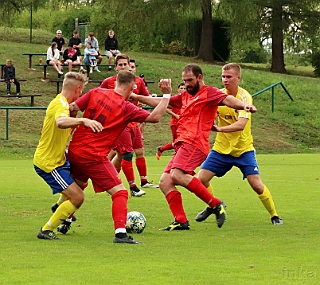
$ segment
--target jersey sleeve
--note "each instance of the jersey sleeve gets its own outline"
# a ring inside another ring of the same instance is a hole
[[[178,109],[182,107],[182,94],[184,94],[184,91],[183,93],[172,96],[171,97],[169,103],[169,105],[173,107],[174,108],[178,108]]]
[[[126,100],[124,107],[125,112],[124,121],[128,122],[144,122],[145,120],[150,114],[149,112],[136,106],[133,104],[127,101]]]
[[[224,93],[219,89],[215,87],[209,86],[207,86],[207,91],[208,97],[207,95],[207,100],[211,102],[215,105],[220,106],[218,105],[223,105],[222,102],[228,95]]]
[[[136,76],[136,80],[138,84],[137,84],[139,88],[140,89],[136,91],[138,92],[137,94],[139,95],[150,96],[149,92],[145,85],[144,81],[140,77]],[[136,93],[135,91],[137,90],[134,90],[134,93]]]
[[[92,89],[86,93],[76,100],[75,102],[81,111],[84,111],[86,108],[90,99],[91,93],[92,95],[92,90],[96,90],[94,89]]]

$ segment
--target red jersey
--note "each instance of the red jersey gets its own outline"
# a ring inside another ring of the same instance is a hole
[[[132,91],[136,94],[139,95],[150,96],[150,95],[147,89],[143,80],[143,79],[138,76],[135,76],[135,82],[136,88]],[[104,80],[103,81],[100,86],[102,88],[110,89],[114,89],[115,87],[115,83],[117,78],[117,74],[113,76],[109,77]],[[136,101],[135,104],[137,104]]]
[[[173,115],[170,121],[170,126],[172,126],[177,125],[178,119],[174,116]],[[174,108],[174,106],[171,110],[172,112],[178,115],[180,115],[180,113],[181,109],[179,108]]]
[[[143,79],[138,76],[135,76],[135,82],[136,88],[132,91],[136,94],[139,95],[150,96],[150,95],[147,89],[143,80]],[[102,88],[113,89],[115,88],[115,84],[117,77],[117,75],[115,75],[105,79],[101,84],[100,87]],[[132,123],[127,126],[131,127],[134,127],[138,124],[134,123]],[[137,102],[131,102],[132,104],[136,105],[139,103]]]
[[[210,144],[208,140],[212,126],[214,123],[218,106],[222,104],[220,103],[226,98],[227,94],[223,93],[217,88],[205,85],[194,95],[190,95],[187,91],[171,97],[169,104],[174,108],[180,108],[180,118],[177,123],[177,138],[174,143],[182,141],[192,145],[199,149],[204,153],[207,154],[210,148]]]
[[[69,147],[70,151],[79,156],[93,160],[101,160],[106,157],[113,146],[118,137],[125,128],[129,122],[143,122],[150,114],[148,111],[141,109],[129,102],[125,101],[124,97],[113,90],[109,90],[101,88],[94,88],[75,101],[81,111],[85,110],[83,117],[95,120],[101,123],[104,128],[100,133],[95,133],[89,128],[85,127],[84,125],[80,125],[75,132]]]

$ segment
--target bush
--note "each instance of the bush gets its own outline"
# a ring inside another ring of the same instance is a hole
[[[169,44],[163,44],[163,48],[162,52],[168,54],[172,54],[184,56],[191,56],[189,55],[193,54],[193,50],[188,48],[185,43],[181,42],[183,41],[175,40],[177,41],[173,41]]]

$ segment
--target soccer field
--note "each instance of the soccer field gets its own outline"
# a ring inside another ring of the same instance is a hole
[[[185,209],[191,225],[190,231],[164,232],[157,230],[174,221],[165,199],[159,189],[146,189],[146,196],[129,198],[128,205],[129,211],[138,211],[144,214],[147,220],[147,226],[142,234],[135,234],[134,238],[144,243],[141,245],[113,244],[114,231],[111,215],[111,198],[104,193],[94,194],[91,184],[85,191],[86,200],[76,215],[77,219],[67,235],[58,234],[61,241],[40,240],[35,237],[39,229],[51,216],[51,205],[56,201],[58,196],[52,196],[49,188],[33,170],[32,159],[0,160],[0,284],[44,284],[48,285],[99,284],[236,284],[320,284],[319,246],[320,242],[320,209],[319,204],[320,180],[320,155],[291,154],[291,155],[257,155],[262,179],[272,193],[278,213],[284,222],[284,226],[272,226],[268,213],[242,176],[239,170],[235,168],[223,178],[213,178],[212,183],[217,197],[223,199],[227,205],[227,220],[223,227],[219,229],[213,216],[198,224],[194,219],[197,213],[206,206],[199,199],[185,189],[181,188]],[[148,164],[149,180],[158,181],[169,157],[164,155],[159,162],[153,157],[147,157]]]

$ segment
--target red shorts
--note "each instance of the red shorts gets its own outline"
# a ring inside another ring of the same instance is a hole
[[[207,155],[205,154],[197,148],[189,144],[183,142],[179,142],[175,144],[175,152],[165,169],[163,173],[170,173],[171,169],[176,168],[177,168],[193,176],[195,174],[194,170],[199,166],[200,166],[205,159],[206,159]]]
[[[93,186],[95,192],[97,193],[106,191],[122,183],[120,177],[113,164],[106,158],[102,161],[94,161],[83,158],[73,153],[69,149],[68,153],[68,157],[71,165],[71,171],[72,175],[75,180],[79,180],[83,182],[87,182],[89,178],[91,179]]]
[[[143,147],[142,136],[141,131],[137,123],[136,125],[132,126],[127,126],[123,132],[120,135],[117,140],[115,148],[119,153],[123,154],[129,152],[134,152],[134,149],[142,148]]]

